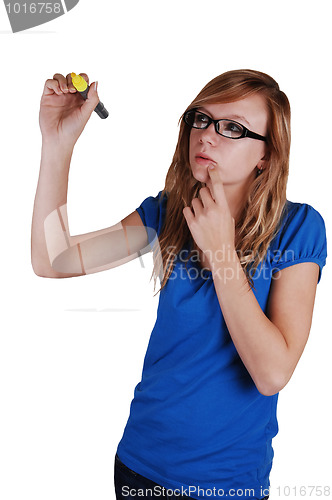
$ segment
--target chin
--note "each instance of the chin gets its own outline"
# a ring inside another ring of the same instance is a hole
[[[192,174],[194,178],[198,181],[203,183],[207,183],[209,180],[209,175],[206,169],[192,169]]]

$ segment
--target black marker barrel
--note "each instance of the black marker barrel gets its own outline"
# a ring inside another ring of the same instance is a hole
[[[73,84],[76,89],[86,101],[88,93],[90,87],[89,87],[87,83],[83,77],[74,73],[71,73],[72,81]],[[102,119],[107,118],[109,114],[107,110],[104,106],[102,102],[99,102],[94,110]]]

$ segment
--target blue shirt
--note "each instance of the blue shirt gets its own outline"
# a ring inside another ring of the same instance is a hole
[[[257,389],[236,350],[225,323],[215,290],[211,271],[203,270],[195,260],[187,262],[187,272],[185,266],[186,258],[176,259],[172,274],[160,294],[156,320],[149,342],[144,362],[141,382],[136,386],[127,424],[117,450],[118,456],[127,467],[165,487],[198,499],[205,497],[221,497],[220,489],[233,498],[262,498],[269,487],[269,478],[273,457],[272,439],[278,432],[276,412],[278,395],[264,396]],[[255,296],[263,311],[266,312],[272,277],[275,272],[301,262],[315,262],[320,266],[319,279],[327,256],[325,226],[321,215],[309,205],[287,201],[287,210],[277,235],[270,244],[267,260],[256,271],[253,277]],[[156,197],[147,197],[137,209],[144,225],[153,229],[159,236],[166,211],[167,196],[161,199],[161,190]]]

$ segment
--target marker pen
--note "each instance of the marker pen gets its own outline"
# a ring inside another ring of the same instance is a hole
[[[76,89],[86,101],[87,95],[90,87],[89,87],[87,83],[83,77],[74,73],[71,73],[72,81],[73,84]],[[109,114],[102,102],[99,102],[94,110],[100,117],[101,118],[107,118]]]

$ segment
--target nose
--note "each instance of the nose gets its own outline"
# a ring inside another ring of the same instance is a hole
[[[209,123],[211,124],[206,128],[200,130],[200,142],[202,143],[206,142],[212,145],[216,145],[215,144],[218,140],[218,135],[215,129],[215,127],[213,123]]]

